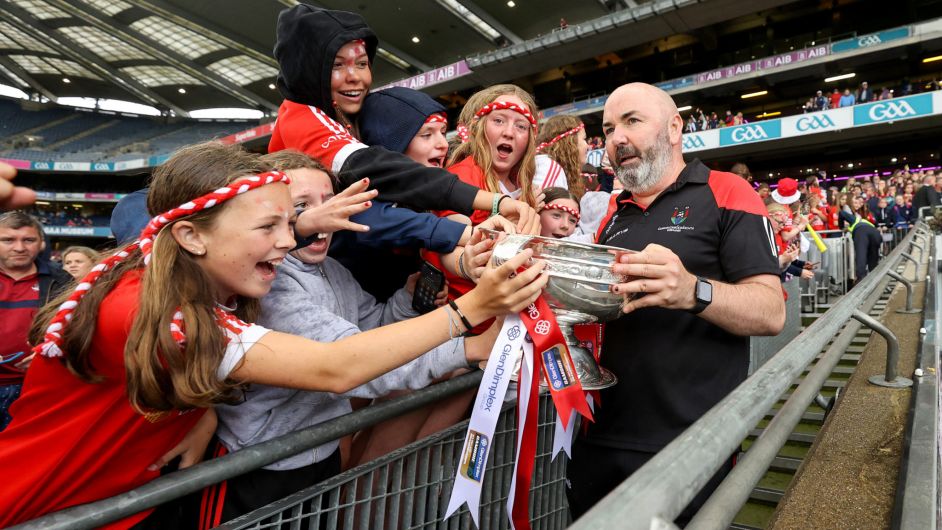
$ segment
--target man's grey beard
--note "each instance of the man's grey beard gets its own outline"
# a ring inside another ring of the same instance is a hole
[[[636,166],[617,166],[615,170],[616,176],[626,190],[632,193],[644,193],[650,191],[660,181],[671,162],[672,156],[672,147],[670,143],[668,132],[664,130],[659,135],[654,145],[641,154],[640,161]],[[638,151],[629,145],[616,149],[616,161],[621,159],[621,152],[626,152],[631,155],[638,156]]]

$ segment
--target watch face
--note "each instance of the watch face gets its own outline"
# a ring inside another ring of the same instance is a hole
[[[712,284],[704,279],[698,279],[697,290],[697,299],[702,302],[709,303],[712,301]]]

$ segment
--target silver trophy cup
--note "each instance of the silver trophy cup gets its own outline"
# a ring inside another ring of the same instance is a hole
[[[547,237],[524,235],[508,235],[496,243],[493,250],[492,262],[498,266],[511,259],[520,252],[528,248],[532,249],[534,257],[545,261],[549,279],[544,291],[544,298],[553,311],[561,331],[564,336],[582,386],[585,390],[595,390],[609,387],[617,383],[617,378],[609,371],[597,364],[591,352],[580,345],[573,332],[573,325],[615,320],[620,315],[624,297],[611,292],[611,286],[624,282],[623,278],[612,273],[612,266],[618,255],[629,251],[624,249],[600,245],[575,243]],[[487,236],[497,239],[499,232],[486,231]]]

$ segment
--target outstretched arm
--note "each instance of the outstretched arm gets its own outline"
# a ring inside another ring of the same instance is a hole
[[[293,388],[341,393],[350,390],[419,356],[449,339],[456,329],[452,322],[459,320],[449,307],[444,307],[419,317],[348,337],[335,343],[326,344],[279,332],[268,332],[250,347],[238,367],[229,374],[235,380]],[[546,263],[536,262],[527,269],[511,278],[511,274],[531,258],[533,252],[525,251],[503,265],[487,270],[476,288],[456,301],[469,323],[473,326],[493,317],[521,310],[538,297],[549,276],[541,274]],[[460,322],[458,332],[466,331]]]

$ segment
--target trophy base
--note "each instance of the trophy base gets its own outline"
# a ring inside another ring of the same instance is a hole
[[[599,367],[599,374],[598,378],[586,378],[591,380],[582,380],[581,383],[584,390],[598,390],[614,386],[617,382],[617,377],[610,371],[603,367]]]

